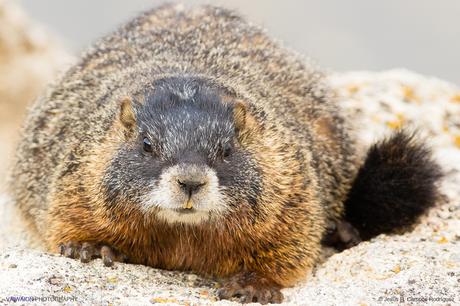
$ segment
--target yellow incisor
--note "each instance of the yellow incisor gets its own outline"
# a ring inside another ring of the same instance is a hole
[[[184,203],[183,208],[186,209],[192,209],[193,207],[193,203],[191,199],[192,198],[188,198]]]

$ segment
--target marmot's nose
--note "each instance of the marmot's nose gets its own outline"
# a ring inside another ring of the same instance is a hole
[[[181,189],[190,196],[193,194],[198,192],[198,191],[207,183],[199,181],[179,180],[177,181]]]

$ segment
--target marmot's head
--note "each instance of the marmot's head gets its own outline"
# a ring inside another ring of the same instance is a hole
[[[255,157],[249,148],[245,147],[244,140],[256,123],[254,119],[249,113],[248,105],[223,94],[221,90],[201,79],[181,78],[167,78],[154,83],[152,87],[139,95],[142,98],[126,97],[121,103],[119,118],[123,141],[105,174],[103,183],[109,205],[130,205],[146,214],[153,214],[168,222],[197,223],[215,220],[245,206],[249,209],[254,208],[261,190],[261,176]]]

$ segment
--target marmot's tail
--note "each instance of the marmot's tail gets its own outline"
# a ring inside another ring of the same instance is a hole
[[[417,141],[415,134],[399,131],[389,138],[373,145],[369,150],[365,161],[359,171],[348,196],[345,206],[345,217],[360,233],[362,239],[367,240],[381,233],[388,233],[404,229],[414,223],[418,217],[434,204],[438,196],[438,190],[437,183],[443,175],[437,163],[433,160],[431,152],[425,145]]]

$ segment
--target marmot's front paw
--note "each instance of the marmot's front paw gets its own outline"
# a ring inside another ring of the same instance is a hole
[[[241,297],[243,303],[248,303],[257,302],[261,304],[274,303],[281,303],[283,300],[283,295],[280,290],[281,288],[268,279],[260,276],[253,272],[249,273],[240,273],[223,283],[223,287],[218,292],[219,298],[224,299],[229,299],[233,297]]]
[[[105,266],[112,266],[114,261],[125,262],[127,258],[125,255],[120,253],[106,245],[98,243],[89,242],[85,242],[69,241],[69,242],[60,244],[59,248],[61,255],[71,258],[79,259],[83,262],[88,262],[92,259],[97,258],[102,258],[103,262]]]

